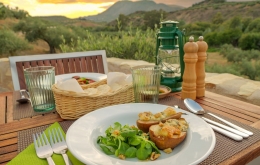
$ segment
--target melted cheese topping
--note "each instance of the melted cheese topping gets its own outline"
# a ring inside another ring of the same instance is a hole
[[[160,113],[153,114],[150,112],[143,112],[138,114],[140,115],[138,115],[140,120],[145,121],[159,121],[163,119],[172,115],[176,114],[175,108],[174,110],[172,107],[169,107],[167,108],[162,112],[158,112]]]
[[[182,131],[183,132],[186,132],[188,129],[188,124],[185,120],[185,119],[180,118],[182,119],[170,119],[163,123],[160,122],[159,125],[155,131],[155,135],[157,136],[161,136],[171,138],[175,137],[173,136],[175,135],[180,135]]]

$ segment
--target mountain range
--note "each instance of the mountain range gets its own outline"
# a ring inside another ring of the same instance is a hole
[[[115,3],[105,11],[99,14],[90,16],[82,17],[80,18],[83,18],[87,20],[98,22],[109,22],[114,20],[117,19],[120,14],[128,15],[135,12],[140,11],[145,11],[160,10],[160,9],[165,11],[167,12],[171,12],[183,9],[185,7],[174,5],[168,5],[160,3],[156,3],[153,1],[135,1],[137,2],[129,1],[119,1]]]

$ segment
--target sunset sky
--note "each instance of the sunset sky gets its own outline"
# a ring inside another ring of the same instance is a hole
[[[77,18],[81,16],[95,15],[104,11],[113,4],[119,0],[0,0],[6,5],[8,5],[13,8],[17,7],[26,11],[32,16],[40,16],[61,15],[66,16],[70,18]],[[203,1],[201,0],[153,0],[157,3],[172,4],[179,5],[184,7],[188,7],[197,2]]]

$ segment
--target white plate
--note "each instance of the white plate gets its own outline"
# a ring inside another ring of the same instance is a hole
[[[127,104],[123,104],[106,107],[91,112],[83,116],[74,122],[70,127],[67,133],[66,138],[69,149],[75,157],[85,164],[92,165],[139,165],[143,164],[156,165],[160,164],[165,165],[173,164],[175,162],[180,165],[198,164],[208,157],[213,150],[216,142],[215,135],[210,126],[203,120],[191,113],[185,111],[188,115],[183,116],[189,124],[189,129],[185,140],[175,148],[172,153],[168,154],[161,152],[161,157],[154,161],[141,161],[136,158],[128,158],[124,160],[119,159],[115,156],[107,155],[103,152],[97,143],[97,137],[100,135],[104,136],[107,128],[115,122],[119,122],[123,125],[127,124],[132,125],[136,125],[135,123],[138,117],[138,113],[146,111],[151,111],[152,113],[161,112],[168,107],[164,105],[143,103],[131,103]],[[183,111],[178,109],[178,113]]]
[[[96,73],[87,73],[81,72],[83,73],[73,73],[58,75],[55,76],[55,83],[59,80],[65,80],[70,79],[74,76],[78,76],[87,78],[91,79],[95,81],[100,81],[98,80],[106,79],[107,77],[107,75],[106,74]]]

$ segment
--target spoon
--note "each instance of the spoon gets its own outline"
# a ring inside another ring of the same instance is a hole
[[[180,109],[178,105],[174,105],[175,108]],[[183,113],[182,111],[182,115],[189,115],[187,113]]]
[[[26,97],[24,97],[26,96],[22,93],[27,91],[25,90],[20,90],[20,92],[21,98],[17,100],[16,101],[22,104],[25,103],[26,103],[30,100]]]

